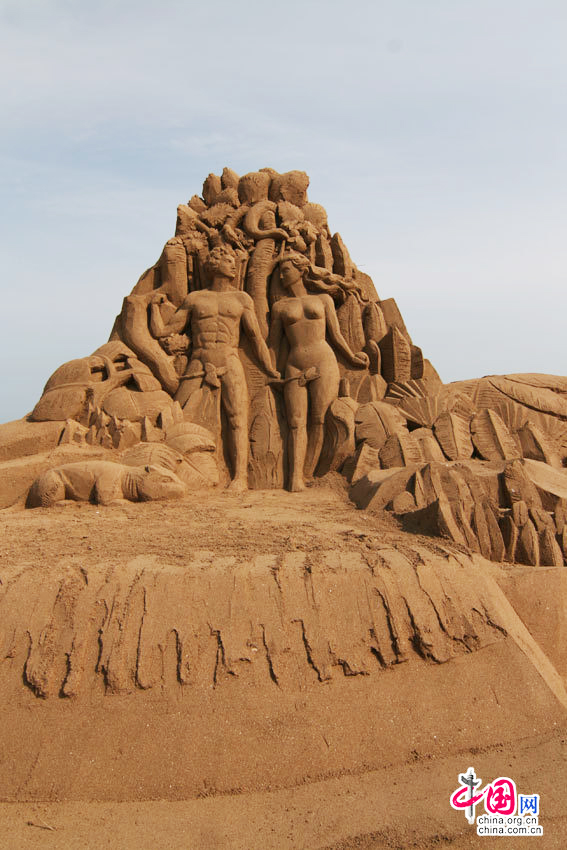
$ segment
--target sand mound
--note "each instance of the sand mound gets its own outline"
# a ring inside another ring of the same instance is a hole
[[[286,787],[333,776],[363,772],[417,757],[433,757],[474,747],[498,746],[563,722],[567,702],[562,681],[499,587],[500,569],[455,547],[405,535],[357,512],[340,493],[319,487],[302,494],[209,495],[195,508],[190,502],[100,510],[91,504],[3,514],[4,541],[18,538],[17,559],[4,544],[0,608],[3,668],[2,747],[5,768],[0,785],[2,799],[84,799],[107,800],[182,799],[202,794]]]
[[[264,169],[240,177],[230,169],[206,177],[201,195],[178,207],[175,234],[124,300],[108,343],[55,369],[29,417],[0,427],[0,759],[0,800],[68,802],[52,814],[72,824],[73,801],[111,802],[132,827],[132,805],[153,800],[143,814],[190,800],[202,803],[175,809],[199,830],[211,795],[210,824],[191,845],[176,826],[161,832],[162,846],[369,848],[474,844],[448,801],[460,772],[472,765],[495,776],[510,772],[530,794],[551,787],[541,815],[555,818],[566,771],[557,754],[567,718],[564,565],[567,561],[567,377],[519,373],[445,385],[410,336],[393,298],[380,299],[370,278],[356,267],[339,233],[332,234],[323,207],[307,202],[308,175]],[[159,846],[144,830],[118,829],[55,839],[51,846]],[[277,813],[288,801],[302,814],[302,830]],[[304,826],[309,803],[321,810],[319,833]],[[541,758],[535,787],[527,768],[529,746]],[[523,746],[522,773],[512,773],[513,752]],[[247,803],[263,793],[264,802],[248,820]],[[349,810],[350,784],[356,789],[356,805]],[[400,816],[415,800],[417,816]],[[507,764],[483,757],[499,752]]]

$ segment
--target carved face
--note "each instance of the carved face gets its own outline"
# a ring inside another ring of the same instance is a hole
[[[218,265],[218,272],[224,276],[233,279],[236,273],[236,262],[234,256],[228,253],[224,253]]]
[[[231,252],[222,250],[214,249],[210,254],[207,263],[208,271],[211,276],[219,275],[229,279],[234,279],[236,272],[236,260],[234,256]]]
[[[304,278],[302,272],[291,260],[285,260],[280,263],[280,275],[282,284],[286,289]]]
[[[139,469],[136,484],[137,496],[140,501],[147,501],[177,498],[182,498],[186,493],[186,487],[180,479],[172,472],[166,469],[157,466],[147,465],[143,469]]]

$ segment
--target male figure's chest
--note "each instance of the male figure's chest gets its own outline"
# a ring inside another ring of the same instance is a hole
[[[242,313],[242,305],[237,295],[230,293],[222,293],[211,292],[200,294],[194,303],[193,312],[193,317],[194,321],[201,322],[208,319],[215,319],[219,317],[234,320],[239,320]]]

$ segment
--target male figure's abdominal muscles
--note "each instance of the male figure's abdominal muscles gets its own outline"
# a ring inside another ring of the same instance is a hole
[[[239,339],[239,327],[235,328],[228,324],[218,320],[214,325],[206,328],[200,327],[197,331],[193,330],[194,349],[228,348],[233,348],[238,347]]]

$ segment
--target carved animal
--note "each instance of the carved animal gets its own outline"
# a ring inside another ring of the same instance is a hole
[[[107,505],[118,499],[126,499],[132,501],[147,501],[180,498],[186,494],[186,488],[182,481],[172,472],[162,467],[156,466],[134,467],[106,461],[85,461],[61,465],[45,472],[33,483],[28,496],[27,507],[48,507],[62,500],[90,501],[98,504]]]
[[[158,412],[171,405],[171,400],[147,366],[136,357],[133,351],[117,339],[98,348],[91,356],[70,361],[59,367],[47,381],[41,398],[36,405],[30,417],[34,421],[63,421],[71,418],[88,425],[89,408],[99,407],[109,415],[140,422],[147,415],[155,423]]]

